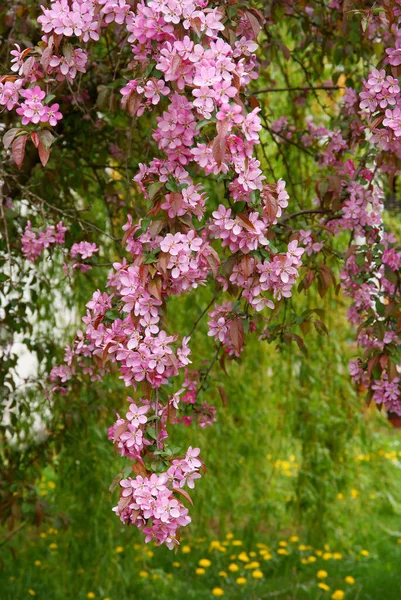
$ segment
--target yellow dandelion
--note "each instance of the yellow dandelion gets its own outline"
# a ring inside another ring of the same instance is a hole
[[[326,584],[322,582],[321,582],[317,584],[319,588],[325,591],[329,591],[330,589],[330,587]]]
[[[232,561],[236,560],[237,556],[238,555],[231,555],[230,558],[231,562]]]
[[[398,538],[397,541],[398,544],[401,544],[401,538]]]
[[[329,560],[333,557],[332,553],[328,552],[324,552],[322,556],[323,560]]]
[[[139,572],[139,576],[142,578],[146,578],[149,577],[149,573],[146,571],[142,570]]]
[[[332,600],[343,600],[343,599],[345,595],[344,591],[340,590],[335,590],[331,596]]]
[[[210,560],[205,558],[199,560],[199,565],[202,567],[206,567],[204,568],[210,567],[211,563],[212,564]]]
[[[254,561],[250,562],[245,565],[245,569],[250,570],[254,569],[258,569],[260,567],[260,563],[257,561]]]
[[[32,589],[28,589],[28,594],[32,596],[35,596],[36,594],[36,592]]]
[[[308,563],[312,563],[316,562],[317,558],[316,560],[316,557],[311,555],[311,556],[308,557],[307,560]]]
[[[40,535],[41,538],[46,538],[47,536],[48,535],[44,532],[40,533]]]
[[[338,552],[334,552],[333,555],[333,559],[337,560],[341,560],[342,558],[342,554]]]
[[[302,564],[309,564],[309,562],[307,558],[302,558],[301,561]]]
[[[351,489],[351,497],[354,499],[358,498],[359,494],[359,491],[355,489]]]
[[[242,552],[238,555],[238,559],[242,561],[243,562],[249,562],[250,559],[246,553],[247,552]]]
[[[102,600],[112,600],[108,597],[107,597]]]
[[[95,593],[91,592],[88,592],[87,597],[88,598],[92,599],[95,598]]]
[[[320,579],[324,579],[328,577],[328,572],[324,570],[319,570],[316,574],[317,578]]]
[[[307,548],[308,547],[303,544],[300,544],[298,548],[301,552],[306,550]]]
[[[212,589],[212,595],[216,597],[220,597],[224,595],[224,591],[223,589],[219,587],[216,587]]]
[[[278,545],[282,547],[286,547],[288,545],[286,541],[279,541]]]
[[[244,543],[242,541],[238,540],[233,540],[232,543],[233,546],[240,546]]]
[[[35,566],[40,566],[41,565],[41,561],[39,560],[37,560],[34,562]]]
[[[221,577],[226,577],[228,576],[227,572],[223,571],[221,571],[217,574]]]
[[[263,578],[263,572],[261,570],[257,569],[252,572],[252,577],[256,578],[254,579],[259,579]]]
[[[340,492],[340,493],[337,494],[337,499],[339,500],[343,500],[344,498],[344,494]]]
[[[239,585],[243,585],[247,583],[247,579],[244,577],[240,577],[236,579],[236,583]]]
[[[269,553],[267,553],[263,555],[263,559],[266,561],[268,561],[272,559],[272,555]]]
[[[116,552],[118,553],[122,553],[124,551],[124,547],[120,546],[117,546],[115,549]]]
[[[318,549],[319,550],[315,550],[315,551],[316,556],[320,556],[318,557],[322,556],[323,552],[322,551]]]
[[[297,536],[291,536],[289,539],[290,542],[295,543],[299,541],[299,537]]]
[[[178,568],[181,566],[181,563],[177,561],[175,561],[171,564],[175,567]]]
[[[145,552],[148,557],[151,558],[154,556],[154,552],[150,550],[146,550]]]
[[[152,575],[152,579],[156,580],[161,579],[161,575],[157,573],[153,573]]]
[[[183,547],[182,545],[181,551],[185,554],[187,554],[191,552],[191,547],[188,545],[184,545]]]
[[[370,552],[368,550],[364,549],[363,548],[360,552],[361,555],[366,557],[370,555]]]
[[[249,551],[249,556],[254,557],[258,556],[257,555],[256,552],[252,551],[250,553]]]
[[[47,484],[50,489],[55,489],[56,487],[56,486],[55,482],[51,481],[49,481],[48,484]]]
[[[351,576],[346,576],[344,580],[347,584],[351,585],[355,584],[355,578]]]
[[[173,580],[173,575],[170,573],[169,572],[166,576],[167,578],[171,580],[172,578]]]
[[[206,572],[204,568],[197,568],[196,567],[195,572],[197,575],[202,575],[206,573],[204,572]]]
[[[279,548],[277,551],[278,554],[288,556],[289,554],[289,552],[284,548]]]
[[[226,535],[226,539],[229,540],[230,540],[234,538],[234,534],[232,533],[227,533]]]
[[[231,563],[228,567],[228,570],[232,572],[237,572],[239,570],[239,566],[235,563]]]
[[[58,547],[59,546],[55,543],[51,543],[49,546],[49,548],[53,550],[53,549],[57,549]]]

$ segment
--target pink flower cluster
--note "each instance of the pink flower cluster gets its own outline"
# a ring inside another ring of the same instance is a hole
[[[113,509],[124,524],[133,525],[144,531],[146,543],[153,540],[159,545],[166,544],[170,549],[179,544],[177,530],[191,522],[187,509],[177,497],[177,494],[183,494],[186,498],[187,492],[180,492],[185,485],[193,489],[195,480],[201,478],[200,470],[202,463],[199,457],[200,449],[189,447],[183,459],[174,459],[167,471],[159,474],[153,473],[150,477],[138,475],[135,479],[129,478],[121,480],[120,484],[122,491],[118,505]]]
[[[36,233],[32,229],[31,221],[30,223],[29,219],[24,232],[21,238],[22,246],[22,252],[25,257],[32,262],[35,262],[41,255],[44,250],[56,244],[64,245],[65,239],[65,232],[68,230],[63,225],[61,220],[56,226],[51,225],[47,225],[45,229]]]

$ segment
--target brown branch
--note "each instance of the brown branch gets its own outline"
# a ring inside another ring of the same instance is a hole
[[[268,88],[257,90],[249,95],[255,95],[263,93],[278,92],[299,92],[297,91],[305,92],[319,90],[323,90],[330,91],[344,89],[346,88],[343,86],[327,86],[321,85],[323,86],[292,87],[276,88]]]

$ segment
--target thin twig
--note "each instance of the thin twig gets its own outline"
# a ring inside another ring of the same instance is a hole
[[[215,294],[209,303],[199,316],[194,323],[193,327],[187,335],[189,337],[190,337],[196,328],[198,324],[203,317],[212,305],[215,300],[216,300],[217,296],[216,294]]]
[[[259,90],[254,91],[249,95],[255,95],[263,93],[278,92],[286,92],[284,91],[292,92],[296,92],[300,91],[305,92],[309,91],[322,90],[331,91],[345,89],[344,86],[327,86],[323,85],[321,86],[317,86],[295,87],[273,88],[267,88]]]

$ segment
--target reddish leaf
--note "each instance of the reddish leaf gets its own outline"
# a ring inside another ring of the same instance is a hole
[[[120,497],[120,499],[118,503],[118,509],[120,513],[131,503],[132,503],[132,497],[130,496],[126,497]]]
[[[50,149],[47,149],[42,142],[39,142],[38,151],[40,160],[43,166],[44,167],[45,167],[50,157]]]
[[[148,286],[148,290],[157,300],[161,301],[162,299],[162,281],[160,277],[155,278],[149,282]]]
[[[14,139],[11,148],[13,157],[17,167],[21,169],[25,153],[25,149],[28,136],[25,134]]]
[[[291,52],[290,51],[286,45],[280,41],[277,41],[277,44],[283,53],[284,56],[287,61],[289,60],[291,56]]]
[[[143,463],[142,463],[138,461],[137,462],[133,464],[132,469],[133,473],[137,476],[147,477],[148,475],[148,473]]]
[[[225,136],[217,135],[215,139],[213,140],[212,149],[213,156],[218,166],[221,166],[225,156],[226,150],[226,141]]]
[[[128,424],[129,423],[125,422],[116,427],[114,431],[114,436],[113,441],[116,441],[117,439],[120,435],[128,430]]]
[[[17,134],[21,131],[23,131],[19,128],[12,128],[5,133],[3,137],[3,142],[5,149],[8,149],[14,140]]]
[[[40,141],[39,136],[37,132],[32,132],[30,136],[32,141],[36,148],[38,148]]]
[[[259,21],[255,16],[255,15],[248,11],[245,11],[245,14],[248,20],[252,30],[255,39],[257,38],[261,29],[261,25]]]
[[[265,202],[263,207],[263,211],[268,221],[271,223],[274,221],[277,215],[279,206],[277,198],[268,192],[265,196]]]
[[[174,488],[174,492],[181,495],[193,506],[194,506],[193,502],[190,496],[186,490],[179,488]]]
[[[248,231],[253,232],[257,231],[256,230],[254,226],[247,216],[243,213],[237,215],[236,219],[242,227],[243,227]]]
[[[252,260],[250,255],[245,255],[242,260],[240,264],[241,269],[243,273],[246,278],[249,278],[253,272]]]
[[[243,321],[240,317],[235,317],[232,321],[230,328],[230,338],[233,345],[235,349],[238,353],[242,350],[244,343],[244,328]]]
[[[228,404],[228,399],[227,394],[223,386],[218,386],[218,391],[219,391],[222,402],[224,408],[226,408]]]
[[[49,130],[45,129],[38,133],[40,140],[46,149],[50,149],[55,140],[54,136]]]
[[[217,276],[219,267],[220,265],[220,258],[217,252],[211,247],[209,248],[210,252],[206,257],[206,260],[211,269],[212,272],[215,277]]]

